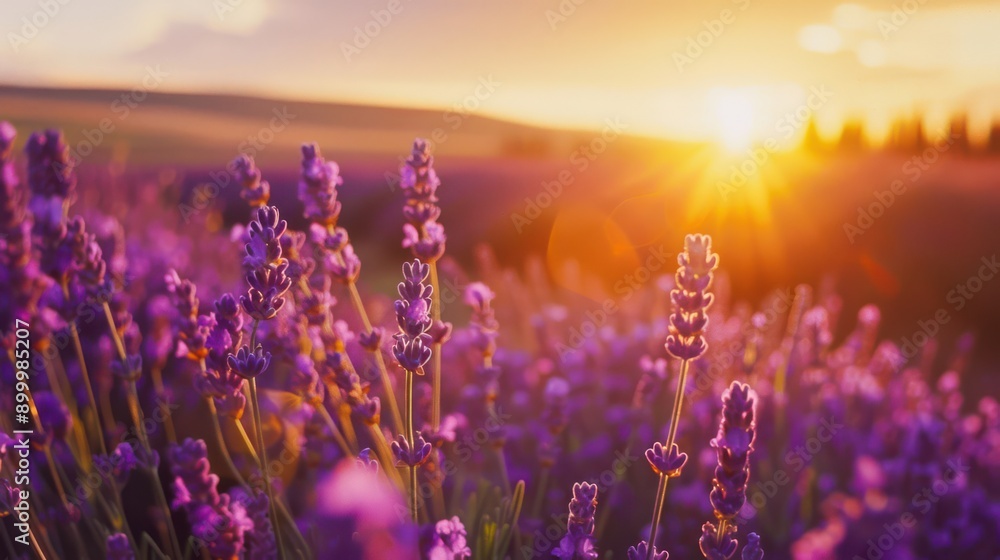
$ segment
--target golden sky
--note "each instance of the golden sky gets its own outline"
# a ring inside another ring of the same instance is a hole
[[[326,2],[315,0],[5,0],[0,3],[0,28],[7,44],[0,45],[0,83],[133,88],[140,84],[150,65],[168,73],[161,90],[228,92],[297,98],[439,108],[470,107],[479,113],[549,126],[598,128],[608,118],[626,123],[631,132],[680,139],[715,138],[738,144],[746,137],[782,139],[788,132],[801,133],[796,113],[813,115],[831,131],[846,117],[864,117],[878,133],[892,118],[922,112],[931,130],[941,127],[950,112],[967,111],[976,130],[983,130],[1000,107],[1000,2],[918,0],[845,3],[824,1],[716,0],[683,3],[639,0],[341,0]]]

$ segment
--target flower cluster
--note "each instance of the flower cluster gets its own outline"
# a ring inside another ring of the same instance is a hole
[[[337,200],[338,188],[344,182],[339,173],[339,167],[335,162],[324,160],[317,144],[307,144],[302,146],[302,159],[298,195],[305,208],[305,216],[311,223],[309,230],[309,238],[316,249],[317,258],[321,261],[324,270],[332,277],[343,283],[350,283],[356,281],[360,273],[361,263],[350,242],[348,232],[337,224],[343,205]]]
[[[397,288],[400,299],[395,301],[395,313],[399,331],[394,337],[393,353],[402,369],[422,375],[424,365],[431,359],[431,337],[428,332],[432,324],[430,314],[432,286],[423,283],[429,273],[429,265],[417,259],[403,264],[403,281],[399,283]]]
[[[28,157],[28,181],[32,193],[29,208],[35,218],[35,233],[43,237],[58,236],[64,219],[66,208],[74,202],[76,194],[76,176],[74,172],[74,165],[69,156],[69,150],[60,131],[51,129],[44,132],[36,132],[29,137],[25,150]]]
[[[595,548],[593,535],[597,505],[597,495],[598,487],[594,484],[584,482],[573,484],[573,497],[569,503],[569,514],[567,526],[567,533],[561,540],[558,546],[553,552],[554,556],[566,560],[595,560],[599,557]]]
[[[284,295],[291,286],[291,280],[286,274],[289,265],[288,260],[282,257],[281,238],[287,228],[287,223],[280,219],[278,209],[272,206],[263,206],[256,211],[255,217],[250,223],[248,229],[249,241],[245,246],[246,255],[243,262],[246,273],[246,280],[250,287],[245,295],[240,295],[240,303],[247,314],[252,318],[259,321],[273,319],[285,303]]]
[[[467,286],[464,293],[464,302],[472,309],[472,316],[469,322],[469,327],[472,334],[472,345],[480,351],[486,361],[491,360],[496,351],[496,340],[499,334],[499,324],[496,319],[491,304],[496,294],[487,286],[480,282],[474,282]]]
[[[470,557],[472,553],[467,543],[467,532],[461,520],[456,516],[449,519],[443,519],[432,525],[427,532],[427,536],[423,545],[423,557],[429,560],[464,560]]]
[[[132,548],[126,535],[122,533],[115,533],[108,536],[105,543],[106,549],[106,556],[107,560],[135,560],[135,556]]]
[[[669,293],[676,310],[670,315],[670,334],[667,338],[666,347],[671,355],[682,360],[694,360],[706,352],[707,346],[703,334],[708,324],[707,310],[715,297],[707,291],[712,282],[713,272],[718,264],[718,256],[711,253],[711,237],[696,234],[685,236],[685,251],[678,256],[679,267],[676,277],[677,288]]]
[[[403,214],[406,221],[403,227],[403,247],[411,249],[413,256],[429,264],[437,261],[445,252],[446,237],[443,226],[438,222],[441,212],[436,194],[440,181],[433,166],[433,160],[426,140],[417,138],[414,142],[411,153],[400,170],[400,185],[406,198]]]
[[[266,205],[270,197],[270,185],[266,180],[262,180],[260,171],[256,166],[253,158],[245,154],[241,154],[231,164],[235,177],[242,187],[240,192],[241,198],[247,202],[252,208],[258,208]]]
[[[357,283],[360,263],[340,222],[339,169],[310,145],[304,149],[299,189],[308,226],[294,232],[270,205],[270,189],[251,157],[239,157],[230,168],[242,186],[242,200],[219,197],[212,204],[252,208],[252,223],[225,236],[207,227],[177,235],[158,219],[163,209],[138,206],[118,221],[101,214],[99,197],[82,196],[85,220],[69,213],[76,183],[62,138],[49,132],[28,140],[29,177],[21,184],[14,167],[14,128],[0,122],[0,324],[30,323],[32,398],[40,421],[30,443],[45,452],[30,499],[45,532],[35,543],[46,557],[180,557],[188,551],[214,558],[428,558],[436,560],[512,557],[665,559],[672,557],[755,560],[773,557],[824,558],[877,555],[882,528],[893,530],[893,556],[934,559],[996,557],[1000,494],[994,474],[1000,467],[1000,403],[979,391],[972,335],[961,336],[950,354],[935,340],[917,351],[877,337],[884,313],[864,306],[851,326],[839,296],[827,287],[779,292],[756,305],[738,302],[706,235],[688,236],[677,275],[646,282],[603,321],[580,297],[552,284],[540,259],[515,270],[478,251],[476,272],[437,259],[444,247],[435,192],[438,184],[426,143],[419,142],[403,170],[408,247],[423,258],[405,264],[396,303]],[[0,338],[0,408],[13,411],[24,360],[10,328]],[[9,476],[17,466],[17,441],[0,432],[0,518],[16,513],[22,495]],[[406,413],[380,414],[395,398],[384,356],[390,332]],[[58,480],[99,484],[90,501],[58,493]],[[145,192],[163,185],[124,180],[136,200],[161,201]],[[657,477],[634,470],[642,441],[657,441],[644,455]],[[453,334],[436,312],[456,318],[471,310],[440,353],[437,344]],[[781,481],[777,492],[749,483],[750,457],[770,457],[753,463],[754,479]],[[653,524],[644,524],[637,509],[656,492]],[[896,522],[916,510],[912,528],[896,538]],[[550,519],[570,501],[565,533]],[[602,284],[581,269],[569,271],[598,291]],[[80,178],[99,176],[88,163]],[[458,293],[466,307],[450,307]]]
[[[213,557],[228,558],[239,556],[244,547],[244,534],[255,526],[247,514],[246,509],[238,503],[232,503],[229,494],[220,494],[217,489],[220,477],[211,473],[205,441],[188,438],[181,443],[172,445],[169,450],[169,458],[174,479],[174,498],[172,507],[176,510],[185,512],[191,527],[192,535],[207,548]]]
[[[735,537],[736,527],[731,523],[746,502],[746,491],[750,471],[749,458],[755,438],[755,404],[758,396],[748,386],[735,381],[723,395],[723,411],[718,434],[710,443],[717,452],[718,458],[710,499],[718,525],[708,522],[703,527],[703,533],[699,543],[703,555],[710,560],[726,560],[734,554],[738,545]]]

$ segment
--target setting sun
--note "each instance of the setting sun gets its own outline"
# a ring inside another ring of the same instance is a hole
[[[711,92],[710,99],[716,116],[719,139],[725,148],[733,152],[737,152],[749,147],[751,142],[754,122],[754,105],[749,95],[745,92],[728,89],[716,89]]]

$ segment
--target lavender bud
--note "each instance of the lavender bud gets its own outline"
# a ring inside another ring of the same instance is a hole
[[[647,560],[648,552],[648,545],[646,541],[642,541],[635,546],[631,547],[630,546],[627,552],[627,560]],[[668,560],[669,556],[668,552],[664,551],[657,551],[655,547],[653,548],[652,560]]]
[[[432,450],[432,445],[425,440],[420,432],[417,432],[414,439],[414,443],[412,449],[406,438],[402,435],[397,436],[395,440],[391,442],[391,448],[396,461],[396,466],[402,466],[417,467],[427,461]]]

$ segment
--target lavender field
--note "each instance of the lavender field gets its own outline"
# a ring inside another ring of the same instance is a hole
[[[151,560],[694,560],[1000,560],[1000,120],[996,5],[981,2],[869,4],[830,2],[772,5],[745,0],[670,5],[584,0],[490,3],[227,0],[135,3],[14,0],[0,14],[0,212],[0,558]]]

